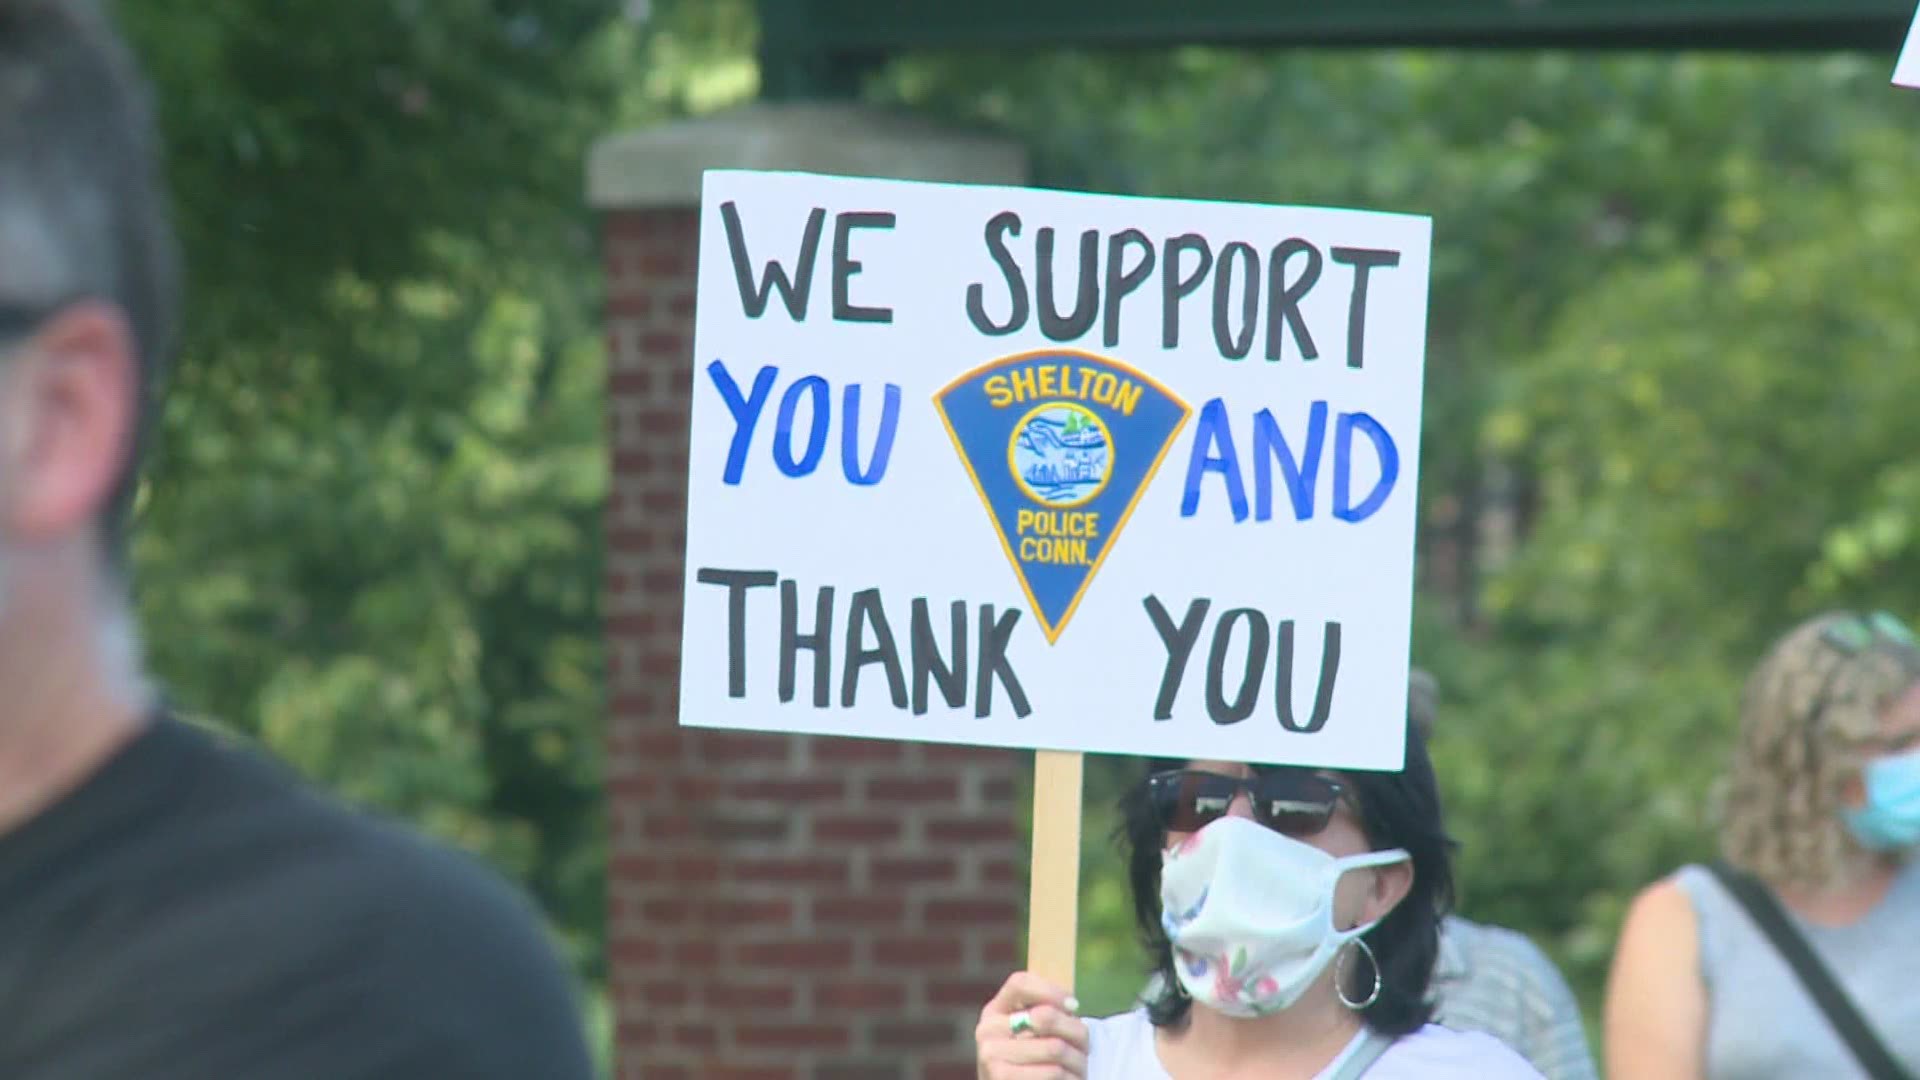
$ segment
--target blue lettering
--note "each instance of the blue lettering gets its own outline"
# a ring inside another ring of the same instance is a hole
[[[764,365],[756,375],[750,395],[743,397],[736,382],[722,361],[715,359],[707,370],[736,424],[736,431],[730,445],[723,473],[723,481],[730,486],[739,484],[754,428],[777,376],[777,367]]]
[[[776,466],[788,477],[799,477],[812,474],[825,451],[830,407],[829,386],[825,379],[816,375],[809,375],[793,383],[783,395],[776,422],[773,452]],[[810,430],[805,451],[797,461],[793,455],[793,427],[795,410],[803,394],[810,395]]]
[[[831,385],[823,376],[807,375],[787,386],[776,414],[772,451],[775,464],[787,477],[804,477],[816,471],[827,449],[831,416]],[[846,480],[858,486],[878,485],[887,471],[899,424],[902,395],[901,387],[889,383],[884,386],[881,414],[870,461],[862,468],[859,450],[859,422],[862,387],[852,383],[843,388],[842,466]],[[715,359],[706,369],[735,423],[722,478],[727,485],[740,484],[752,437],[779,375],[778,367],[766,365],[759,370],[749,391],[744,393],[724,362]],[[809,418],[804,447],[796,454],[795,424],[802,401],[808,406]]]
[[[842,449],[844,475],[848,481],[856,485],[867,486],[877,484],[883,477],[887,468],[898,424],[901,393],[899,386],[889,383],[884,388],[883,408],[872,459],[868,468],[863,471],[859,466],[858,436],[861,387],[855,383],[845,386],[843,393]]]
[[[1317,474],[1323,447],[1328,407],[1326,401],[1314,401],[1310,409],[1309,426],[1303,460],[1297,463],[1270,410],[1262,409],[1254,417],[1255,520],[1270,521],[1273,509],[1272,459],[1278,457],[1296,520],[1305,521],[1312,517]]]
[[[1376,513],[1384,503],[1398,476],[1398,455],[1392,438],[1376,420],[1366,413],[1341,413],[1338,419],[1336,431],[1334,490],[1334,515],[1345,522],[1360,522]],[[1380,462],[1380,475],[1373,489],[1359,507],[1352,507],[1349,500],[1352,432],[1357,428],[1364,432],[1372,442]]]
[[[1338,414],[1334,435],[1333,516],[1343,522],[1358,523],[1378,513],[1395,487],[1399,471],[1399,455],[1393,438],[1375,418],[1364,412]],[[1316,401],[1309,406],[1308,427],[1301,453],[1297,458],[1269,408],[1254,414],[1253,444],[1254,518],[1258,521],[1271,521],[1274,511],[1274,460],[1278,461],[1295,520],[1306,521],[1313,517],[1329,412],[1328,402]],[[1181,517],[1196,515],[1205,474],[1213,471],[1222,475],[1234,521],[1245,521],[1249,512],[1242,469],[1236,453],[1225,401],[1215,397],[1201,408],[1183,494]],[[1352,502],[1353,441],[1356,430],[1370,440],[1380,467],[1378,478],[1358,506]]]
[[[1181,517],[1192,517],[1197,512],[1201,482],[1206,472],[1218,472],[1224,477],[1233,518],[1236,522],[1243,521],[1248,515],[1247,501],[1224,403],[1221,398],[1214,398],[1203,406],[1197,425],[1181,509]]]

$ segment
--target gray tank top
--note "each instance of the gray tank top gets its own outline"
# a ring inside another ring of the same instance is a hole
[[[1738,903],[1703,866],[1683,866],[1675,881],[1690,899],[1699,925],[1700,965],[1709,999],[1705,1080],[1863,1079],[1866,1075],[1789,966]],[[1895,1059],[1920,1073],[1920,993],[1915,993],[1916,948],[1920,948],[1920,859],[1904,867],[1883,901],[1855,925],[1837,928],[1814,925],[1789,912],[1790,917]]]

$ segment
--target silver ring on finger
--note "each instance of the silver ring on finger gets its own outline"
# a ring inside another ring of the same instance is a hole
[[[1021,1010],[1013,1013],[1009,1018],[1009,1026],[1011,1035],[1017,1037],[1031,1033],[1034,1027],[1032,1018],[1028,1010]]]

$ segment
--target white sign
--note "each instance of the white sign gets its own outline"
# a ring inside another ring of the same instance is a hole
[[[1897,86],[1920,89],[1920,13],[1916,13],[1915,19],[1909,30],[1904,46],[1898,59],[1892,81]]]
[[[717,170],[705,174],[699,254],[680,711],[683,725],[1383,770],[1402,766],[1431,226],[1424,216]]]

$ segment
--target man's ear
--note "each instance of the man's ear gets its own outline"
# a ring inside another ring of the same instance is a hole
[[[0,370],[0,473],[0,508],[8,533],[20,543],[46,543],[74,535],[91,526],[112,496],[130,453],[137,416],[138,362],[135,342],[126,319],[113,307],[95,300],[70,304],[48,319]]]
[[[1409,893],[1414,880],[1414,868],[1410,859],[1404,859],[1398,862],[1373,869],[1373,887],[1368,891],[1362,923],[1370,923],[1382,919],[1401,903]]]

